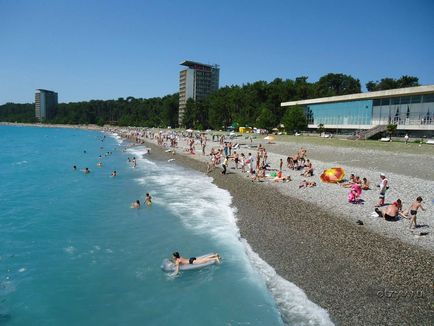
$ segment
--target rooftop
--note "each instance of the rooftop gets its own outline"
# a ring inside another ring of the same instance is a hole
[[[215,68],[219,66],[217,65],[215,65],[205,64],[197,62],[187,60],[182,62],[179,64],[185,66],[190,67],[197,66],[197,65],[211,68]]]
[[[421,86],[404,88],[387,90],[346,95],[303,100],[284,102],[281,103],[281,106],[289,106],[304,105],[313,104],[328,103],[348,101],[361,100],[365,100],[382,98],[404,96],[421,95],[430,93],[434,93],[434,85],[428,85],[424,86]]]

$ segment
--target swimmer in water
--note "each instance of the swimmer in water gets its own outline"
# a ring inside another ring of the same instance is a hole
[[[74,165],[73,168],[74,171],[78,170],[77,169],[76,165]]]
[[[98,162],[97,165],[98,167],[102,167],[103,165],[103,163],[102,162]]]
[[[145,203],[147,206],[151,206],[152,202],[152,198],[149,193],[146,193],[145,202]]]
[[[112,177],[116,177],[117,175],[117,173],[115,169],[111,174]]]
[[[196,264],[203,264],[212,261],[216,261],[214,262],[220,263],[220,258],[219,254],[214,254],[204,257],[199,258],[193,257],[187,259],[181,256],[180,256],[179,252],[175,252],[172,254],[172,258],[176,264],[176,268],[174,274],[175,275],[179,273],[179,266],[181,265]]]
[[[131,208],[140,208],[140,202],[141,201],[137,200],[136,201],[132,203]]]
[[[83,171],[84,174],[89,174],[91,171],[90,172],[89,168],[86,167]]]

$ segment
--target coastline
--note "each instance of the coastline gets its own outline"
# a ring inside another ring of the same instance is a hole
[[[265,184],[252,184],[249,180],[233,172],[223,177],[218,168],[210,173],[218,187],[228,190],[233,197],[233,205],[237,210],[237,223],[241,235],[258,255],[276,270],[278,274],[304,290],[309,299],[328,311],[336,324],[409,324],[430,325],[432,317],[431,305],[432,299],[432,268],[433,256],[431,252],[397,240],[388,238],[356,225],[339,215],[333,216],[323,208],[283,194],[278,188]],[[205,163],[186,155],[177,154],[175,163],[205,173]],[[152,148],[152,158],[166,160],[174,157],[148,139],[145,146]]]
[[[237,210],[237,223],[241,235],[258,255],[276,270],[279,275],[302,288],[311,300],[329,312],[333,321],[337,324],[407,324],[430,325],[432,318],[432,271],[433,255],[431,251],[373,232],[368,228],[357,226],[348,219],[340,215],[331,214],[327,207],[318,207],[311,202],[292,197],[290,193],[283,193],[281,187],[265,183],[252,184],[249,180],[232,171],[227,176],[221,176],[219,168],[210,173],[218,187],[228,190],[233,197],[233,205]],[[152,148],[152,158],[165,160],[175,157],[175,163],[205,173],[206,167],[200,159],[178,153],[174,157],[148,139],[145,145]],[[91,129],[87,126],[65,126],[69,128]],[[24,126],[43,127],[48,126],[28,124]],[[92,130],[104,130],[96,126]],[[47,127],[66,127],[61,125]]]

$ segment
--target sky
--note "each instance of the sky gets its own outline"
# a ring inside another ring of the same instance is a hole
[[[366,0],[362,1],[334,0],[221,0],[217,1],[195,0],[122,0],[0,0],[0,103],[34,103],[34,90],[40,88],[58,91],[60,103],[124,97],[148,98],[178,93],[180,64],[184,59],[220,65],[220,86],[239,85],[260,80],[271,81],[276,78],[291,79],[301,76],[308,76],[311,83],[328,73],[343,73],[359,79],[363,87],[370,80],[375,81],[385,77],[398,78],[404,75],[417,76],[422,85],[434,84],[434,0]]]

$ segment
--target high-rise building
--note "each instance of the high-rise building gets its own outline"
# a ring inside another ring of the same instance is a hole
[[[218,65],[211,65],[190,61],[185,61],[180,64],[188,68],[180,71],[179,107],[179,125],[182,125],[182,122],[186,106],[187,100],[191,98],[196,101],[204,99],[219,88],[219,73],[220,69]]]
[[[58,95],[56,92],[42,89],[37,89],[35,93],[35,115],[38,120],[42,121],[47,119],[51,119],[54,115],[58,102]]]

